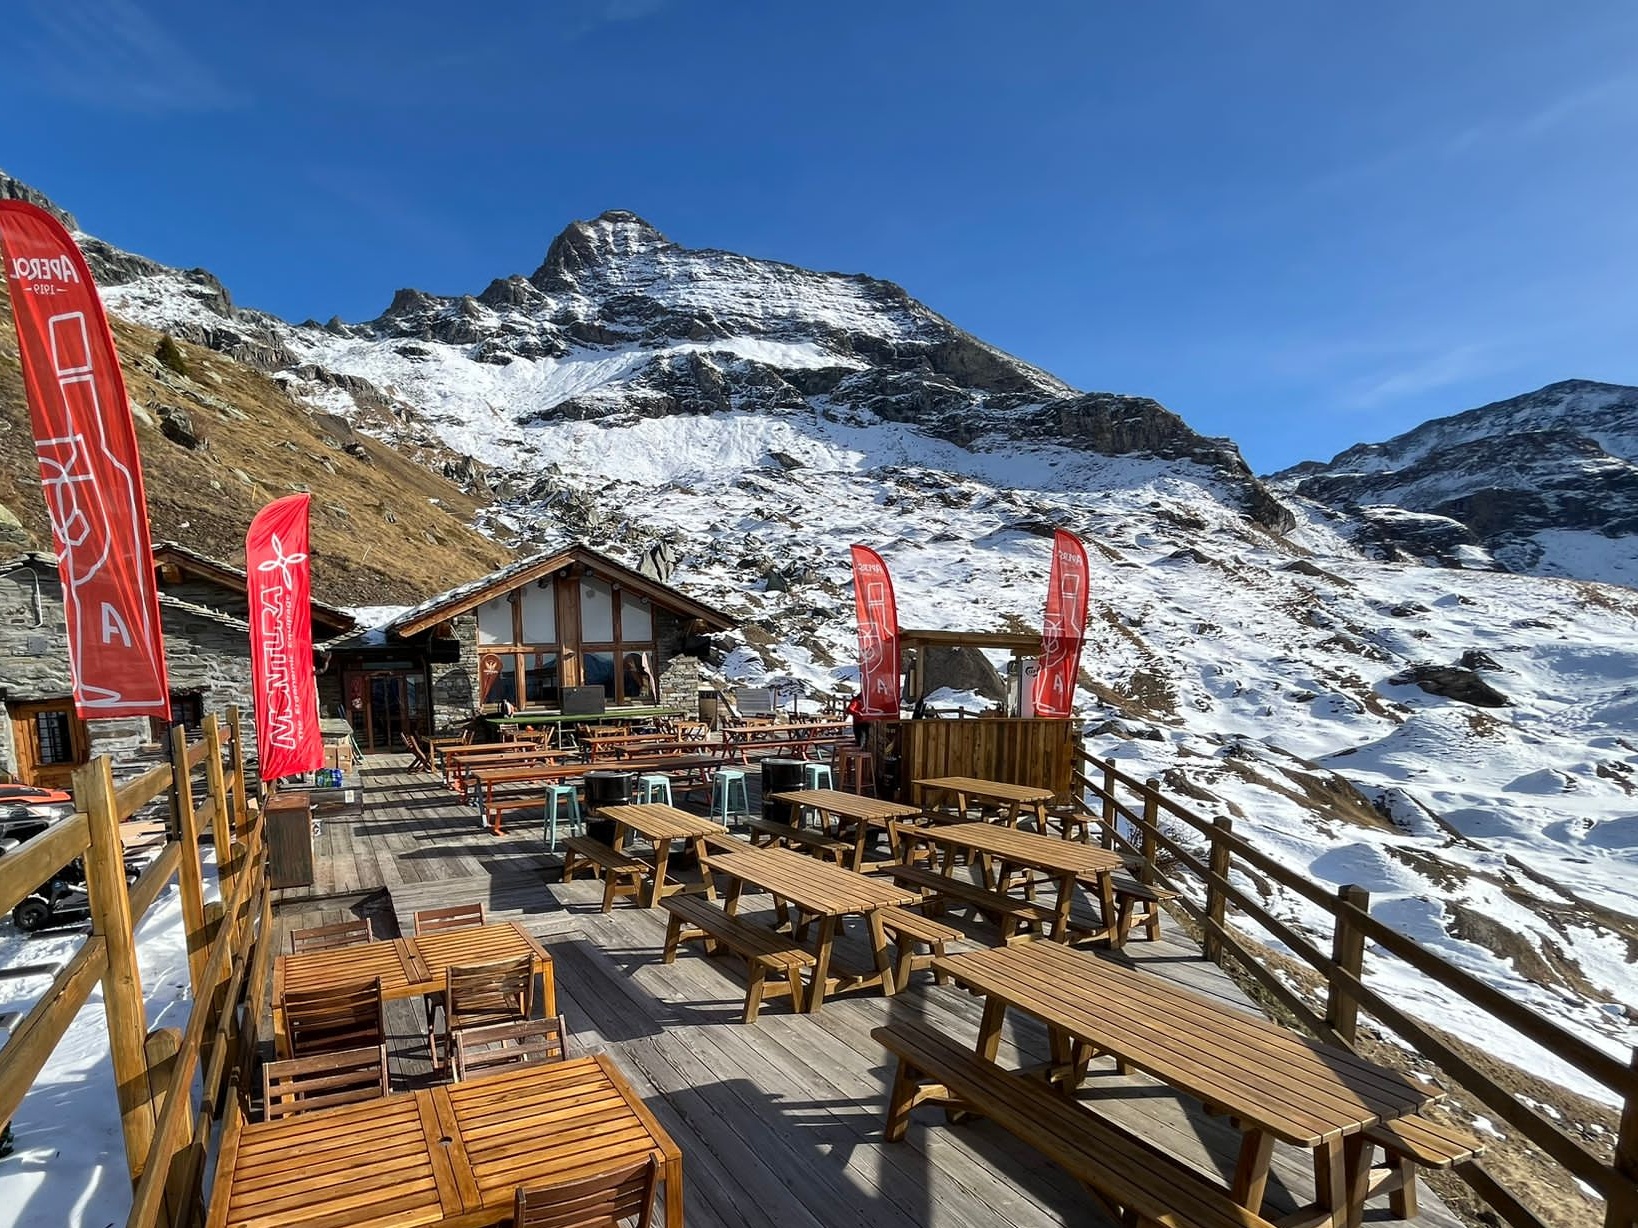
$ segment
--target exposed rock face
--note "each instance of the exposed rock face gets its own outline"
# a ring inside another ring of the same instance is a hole
[[[1385,559],[1405,558],[1463,565],[1487,565],[1487,555],[1508,569],[1629,582],[1630,549],[1605,544],[1638,533],[1638,388],[1570,379],[1521,396],[1429,422],[1385,442],[1351,447],[1326,464],[1307,462],[1270,477],[1274,489],[1323,503],[1361,518],[1359,543]]]
[[[1387,680],[1394,685],[1415,685],[1427,692],[1460,702],[1483,707],[1504,707],[1511,703],[1507,696],[1483,680],[1475,670],[1461,666],[1443,666],[1420,663],[1392,676]]]
[[[438,444],[482,413],[515,430],[557,423],[751,413],[770,416],[808,414],[851,423],[898,422],[969,451],[995,451],[1024,442],[1106,456],[1142,455],[1197,464],[1218,478],[1227,500],[1264,529],[1282,533],[1294,523],[1291,514],[1249,470],[1231,441],[1204,438],[1150,398],[1081,392],[959,329],[891,283],[863,275],[817,272],[720,251],[684,249],[634,213],[612,211],[565,227],[533,274],[495,279],[477,296],[442,297],[407,287],[371,322],[294,325],[234,305],[221,283],[203,270],[171,270],[86,236],[81,240],[112,309],[278,376],[292,393],[330,410],[350,401],[362,425],[446,472],[459,462]]]

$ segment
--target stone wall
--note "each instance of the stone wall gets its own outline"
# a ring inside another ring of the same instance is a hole
[[[701,661],[684,650],[690,639],[684,631],[687,624],[669,611],[656,606],[654,624],[659,694],[658,701],[661,706],[679,708],[693,718],[698,711],[698,693],[701,677]]]
[[[0,677],[8,700],[17,703],[69,697],[72,691],[67,655],[67,629],[61,586],[55,568],[27,566],[0,575]],[[248,632],[205,615],[162,604],[161,615],[171,693],[199,694],[205,711],[223,713],[229,704],[238,704],[245,717],[246,740],[253,736]],[[91,756],[106,754],[118,761],[129,758],[154,739],[147,718],[118,718],[87,722]],[[15,773],[18,768],[10,723],[0,703],[0,772]]]
[[[455,663],[430,664],[432,717],[434,729],[441,734],[456,731],[468,723],[476,713],[478,704],[479,653],[477,647],[477,627],[475,614],[458,615],[453,621],[453,630],[460,649],[460,659]]]

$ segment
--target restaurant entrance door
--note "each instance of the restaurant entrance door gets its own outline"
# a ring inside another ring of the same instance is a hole
[[[403,750],[402,735],[407,732],[422,733],[428,729],[426,679],[421,671],[390,670],[354,674],[347,680],[348,716],[360,749],[365,753]]]

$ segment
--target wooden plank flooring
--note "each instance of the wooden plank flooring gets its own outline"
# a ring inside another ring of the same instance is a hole
[[[1038,1228],[1108,1224],[1092,1198],[1039,1155],[986,1121],[950,1127],[937,1109],[919,1109],[906,1142],[890,1146],[880,1140],[891,1066],[868,1032],[886,1020],[923,1017],[956,1035],[976,1035],[980,1002],[921,973],[910,990],[887,1000],[875,991],[831,998],[818,1016],[799,1015],[777,999],[752,1026],[738,1023],[745,988],[733,965],[686,948],[671,966],[660,963],[664,913],[622,905],[604,916],[597,883],[556,881],[559,858],[545,853],[539,823],[510,815],[508,833],[496,838],[434,777],[408,772],[406,758],[366,760],[363,815],[325,819],[318,846],[318,879],[313,888],[279,893],[277,940],[290,928],[369,914],[381,935],[410,930],[414,909],[481,899],[491,916],[519,921],[545,939],[553,956],[559,999],[578,1049],[610,1052],[685,1153],[686,1215],[693,1228],[747,1228],[775,1223],[791,1228],[912,1228]],[[1239,1135],[1143,1076],[1120,1076],[1104,1063],[1083,1087],[1083,1097],[1205,1171],[1230,1173]],[[1139,965],[1247,1011],[1256,1009],[1223,973],[1167,927],[1160,943],[1133,942],[1128,952]],[[394,1086],[417,1086],[430,1076],[419,1002],[391,1004]],[[1279,1147],[1269,1194],[1271,1214],[1282,1214],[1312,1197],[1312,1170],[1306,1152]],[[1002,1060],[1034,1063],[1046,1055],[1044,1031],[1028,1020],[1009,1019]],[[1458,1228],[1459,1222],[1423,1188],[1421,1228]],[[839,955],[864,958],[857,923],[840,945]],[[1367,1224],[1394,1225],[1380,1201],[1367,1212]]]

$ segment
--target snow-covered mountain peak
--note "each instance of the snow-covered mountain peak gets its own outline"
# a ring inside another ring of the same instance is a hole
[[[545,293],[581,291],[581,275],[592,274],[607,277],[633,262],[674,246],[658,229],[634,213],[622,210],[608,210],[591,220],[571,222],[553,241],[542,264],[528,280]]]
[[[1638,387],[1568,379],[1519,396],[1425,423],[1388,441],[1352,446],[1327,463],[1305,462],[1268,479],[1282,494],[1314,500],[1358,518],[1360,544],[1385,557],[1434,560],[1461,565],[1501,565],[1515,570],[1638,585]],[[1443,518],[1444,529],[1431,532],[1428,517]],[[1420,520],[1407,520],[1397,508],[1421,514]]]

